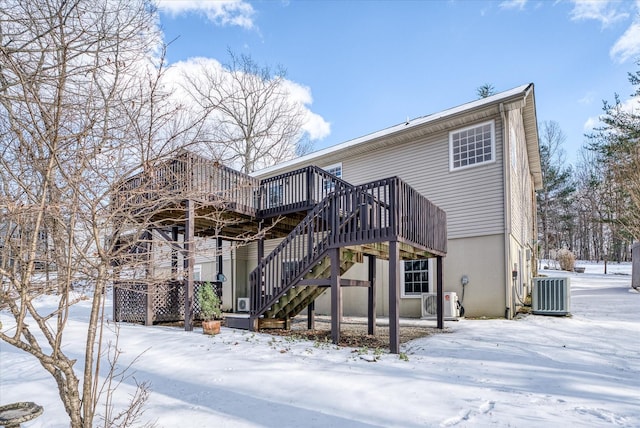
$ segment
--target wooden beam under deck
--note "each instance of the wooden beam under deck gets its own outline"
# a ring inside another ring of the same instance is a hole
[[[317,279],[303,279],[298,282],[296,286],[308,286],[331,287],[331,278],[319,278]],[[362,280],[346,279],[342,278],[339,285],[342,287],[370,287],[371,283],[366,280]]]
[[[263,233],[266,239],[281,238],[287,236],[299,223],[306,216],[304,212],[292,214],[286,217],[276,217],[263,221],[261,225],[259,219],[248,215],[236,212],[221,212],[212,207],[197,206],[194,210],[194,230],[195,236],[205,237],[212,236],[225,236],[229,237],[248,236],[253,236]],[[159,211],[146,220],[156,228],[171,227],[177,224],[185,224],[185,207],[177,206]]]
[[[376,242],[371,244],[351,245],[346,246],[343,248],[366,255],[370,255],[383,260],[389,260],[389,242]],[[413,260],[423,258],[432,258],[436,256],[435,254],[421,248],[402,242],[398,242],[400,259],[403,260]]]

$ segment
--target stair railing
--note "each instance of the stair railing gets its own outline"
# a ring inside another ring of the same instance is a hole
[[[250,275],[251,293],[251,316],[259,316],[278,300],[285,292],[314,267],[324,256],[329,248],[378,240],[386,240],[390,231],[390,199],[389,181],[379,180],[365,185],[345,187],[331,193],[320,202],[269,255],[262,260]]]

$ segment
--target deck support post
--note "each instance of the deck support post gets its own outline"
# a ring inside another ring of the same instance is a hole
[[[178,266],[178,252],[177,248],[173,247],[173,243],[174,244],[178,242],[178,226],[172,226],[171,231],[172,248],[171,253],[171,267],[172,279],[177,280]]]
[[[331,330],[332,342],[335,344],[339,344],[340,336],[340,329],[342,301],[340,282],[341,277],[340,270],[340,252],[339,248],[334,248],[329,250],[331,269],[331,277],[330,281],[331,285]]]
[[[368,255],[368,278],[369,282],[368,295],[368,335],[376,335],[376,255]]]
[[[150,228],[143,233],[143,243],[145,251],[145,278],[147,279],[146,284],[146,304],[144,325],[148,326],[153,324],[154,313],[153,302],[156,289],[152,281],[148,280],[152,277],[152,259],[151,255],[153,250],[153,235]]]
[[[264,258],[264,238],[260,238],[257,243],[258,263],[260,263]]]
[[[315,301],[313,301],[308,305],[307,312],[307,326],[308,330],[314,330],[315,328]]]
[[[122,249],[122,242],[120,238],[119,232],[114,232],[112,239],[114,243],[113,252],[118,257],[114,259],[112,254],[111,262],[114,267],[114,278],[115,280],[113,286],[113,320],[117,322],[121,321],[120,312],[120,306],[121,306],[118,289],[119,284],[121,277],[121,273],[123,261],[122,255],[119,253]]]
[[[399,311],[400,291],[399,287],[400,279],[400,268],[399,270],[400,255],[398,241],[390,241],[389,244],[389,330],[390,352],[398,355],[400,347],[399,326]]]
[[[444,322],[443,291],[443,256],[437,256],[436,266],[437,276],[436,281],[437,303],[437,329],[444,329]]]
[[[221,237],[217,237],[217,268],[219,276],[216,279],[216,281],[221,281],[221,275],[223,275],[223,256],[222,251],[223,241]]]
[[[185,255],[183,265],[185,276],[184,282],[185,284],[184,305],[184,321],[185,331],[193,331],[193,314],[194,292],[194,266],[195,258],[194,253],[195,247],[194,243],[195,217],[194,201],[190,200],[186,200],[184,244]]]

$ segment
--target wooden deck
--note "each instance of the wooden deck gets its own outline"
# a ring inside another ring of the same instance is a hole
[[[258,267],[250,274],[251,302],[247,328],[259,328],[260,323],[272,323],[279,319],[284,324],[306,307],[312,315],[314,300],[329,287],[332,294],[332,317],[337,318],[334,341],[339,339],[339,313],[341,286],[354,285],[368,286],[370,290],[369,317],[375,317],[375,273],[370,270],[369,278],[354,284],[340,278],[353,265],[367,259],[372,267],[377,257],[390,261],[390,276],[390,317],[398,317],[399,285],[399,260],[437,257],[439,267],[446,252],[446,213],[397,177],[392,177],[354,186],[314,166],[307,167],[263,180],[259,180],[190,153],[183,153],[178,157],[159,163],[120,183],[111,207],[123,221],[136,222],[158,229],[169,228],[175,241],[178,229],[184,236],[185,269],[188,275],[184,283],[185,328],[189,329],[194,309],[188,305],[193,299],[193,251],[188,244],[195,236],[212,236],[232,240],[240,236],[252,235],[258,239]],[[271,254],[264,255],[264,239],[284,238]],[[438,291],[442,295],[442,268],[438,272]],[[397,352],[397,335],[392,339],[391,350]]]

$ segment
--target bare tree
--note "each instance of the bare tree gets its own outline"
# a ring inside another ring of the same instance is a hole
[[[118,344],[105,342],[105,300],[108,287],[123,279],[141,280],[146,287],[159,280],[153,271],[154,233],[163,233],[163,228],[184,222],[184,200],[193,201],[198,222],[210,225],[217,239],[225,229],[231,230],[237,246],[262,236],[277,223],[277,219],[256,231],[227,213],[226,205],[231,199],[236,206],[255,204],[256,180],[184,151],[183,147],[204,142],[203,125],[208,110],[177,104],[166,75],[155,11],[146,0],[123,1],[103,0],[41,0],[33,1],[7,0],[0,9],[0,300],[14,321],[1,327],[0,340],[31,354],[56,381],[60,398],[73,427],[91,427],[98,415],[107,427],[139,425],[142,408],[150,387],[141,381],[127,409],[115,409],[111,397],[117,384],[128,377],[117,368]],[[89,290],[91,306],[82,367],[64,351],[66,324],[73,304],[85,298],[84,291]],[[286,123],[267,128],[264,134],[249,134],[257,140],[289,142],[300,126]],[[57,306],[52,310],[38,303],[43,293],[57,297]],[[196,247],[196,238],[184,236],[184,246]],[[101,377],[101,365],[108,365],[106,377]],[[272,116],[259,116],[258,124]],[[271,100],[261,107],[271,110]],[[251,158],[254,166],[261,158]],[[272,94],[281,89],[275,84]]]
[[[292,100],[284,70],[279,68],[273,72],[268,66],[261,67],[251,57],[244,55],[237,56],[230,52],[230,64],[220,68],[217,63],[204,61],[188,75],[184,76],[187,82],[186,89],[207,114],[210,137],[215,157],[227,165],[236,167],[246,173],[292,158],[305,152],[311,147],[303,140],[301,130],[304,118],[304,113],[301,104]]]
[[[106,349],[102,340],[105,290],[111,280],[112,243],[104,238],[111,233],[113,214],[110,208],[112,184],[131,168],[132,110],[140,84],[140,61],[149,59],[161,40],[156,27],[155,12],[145,0],[120,2],[108,0],[44,0],[32,1],[6,0],[0,9],[0,206],[0,276],[2,304],[13,315],[14,323],[0,331],[0,339],[34,356],[56,381],[61,399],[73,427],[91,427],[96,414],[100,396],[99,374],[101,361]],[[91,310],[86,337],[84,366],[77,373],[74,359],[64,353],[65,329],[71,305],[83,298],[77,287],[81,284],[90,285],[92,292]],[[58,297],[57,307],[52,311],[38,305],[37,298],[46,292]],[[146,396],[146,385],[142,385],[132,404],[133,410]],[[38,275],[45,259],[47,276]]]

